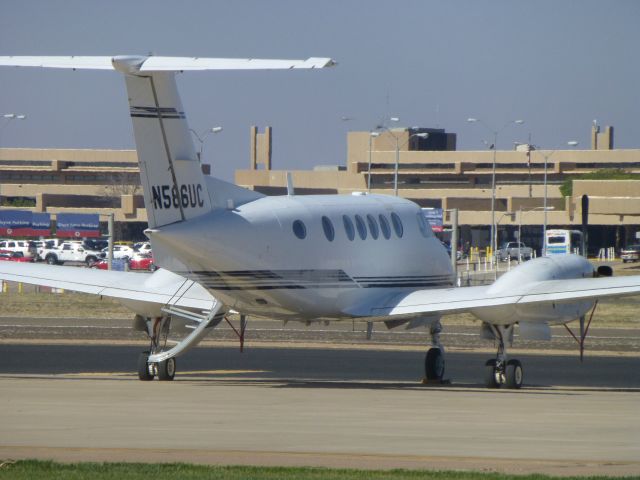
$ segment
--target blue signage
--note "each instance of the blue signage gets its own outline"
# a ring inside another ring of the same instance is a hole
[[[74,237],[78,238],[85,237],[95,237],[99,236],[99,214],[57,214],[57,228],[56,235],[59,237]]]

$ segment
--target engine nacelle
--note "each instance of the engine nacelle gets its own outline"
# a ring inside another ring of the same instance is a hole
[[[530,291],[531,287],[542,281],[584,278],[590,278],[594,276],[594,268],[585,258],[575,255],[563,255],[535,259],[520,265],[501,276],[489,289],[489,293],[510,296],[524,295]],[[576,319],[588,312],[593,306],[594,301],[555,302],[531,304],[513,304],[475,310],[471,310],[475,316],[485,322],[496,325],[507,325],[519,322],[525,322],[536,323],[541,322],[552,323],[566,323]]]

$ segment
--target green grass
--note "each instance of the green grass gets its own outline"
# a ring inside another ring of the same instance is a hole
[[[0,479],[19,480],[23,479],[72,480],[89,479],[93,480],[148,479],[159,480],[168,479],[224,479],[237,480],[261,479],[274,480],[279,479],[314,480],[321,479],[362,480],[393,480],[416,479],[450,480],[505,480],[509,479],[528,480],[559,478],[542,475],[511,475],[492,473],[443,471],[405,470],[376,471],[318,468],[262,467],[230,466],[209,466],[182,464],[83,463],[67,464],[45,461],[24,460],[6,464],[0,467]],[[594,477],[561,477],[565,480],[605,478],[609,480],[622,477]]]

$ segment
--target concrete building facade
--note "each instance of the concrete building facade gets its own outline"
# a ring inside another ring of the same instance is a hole
[[[640,228],[640,149],[613,149],[613,127],[606,127],[602,133],[595,125],[592,130],[592,150],[539,150],[526,146],[507,151],[455,151],[455,136],[445,148],[437,150],[421,147],[414,139],[422,129],[400,129],[384,131],[373,137],[370,132],[348,132],[346,167],[325,167],[314,170],[291,171],[296,193],[334,193],[349,194],[356,191],[367,191],[369,184],[371,193],[393,194],[396,155],[398,159],[398,194],[425,207],[457,209],[462,241],[481,246],[488,245],[491,220],[492,176],[494,157],[496,165],[496,221],[501,242],[514,239],[521,224],[522,240],[537,248],[541,248],[546,169],[547,223],[549,228],[577,228],[582,222],[582,194],[590,197],[589,234],[591,248],[620,247],[635,240]],[[286,193],[286,171],[250,169],[236,171],[236,184],[271,194]],[[603,169],[618,169],[639,176],[635,180],[574,180],[572,194],[564,197],[559,189],[565,180]]]
[[[548,227],[578,227],[581,223],[581,201],[583,194],[590,197],[590,244],[593,248],[620,247],[632,242],[640,230],[640,149],[613,149],[613,129],[607,126],[602,133],[595,125],[592,130],[592,150],[534,150],[522,146],[510,151],[456,151],[456,135],[436,129],[398,129],[385,131],[373,138],[369,132],[349,132],[346,164],[291,171],[296,194],[347,194],[370,189],[372,193],[393,194],[396,154],[398,159],[398,194],[426,207],[458,209],[462,242],[478,246],[488,245],[491,219],[491,182],[494,154],[496,163],[496,219],[500,241],[514,239],[520,224],[524,241],[540,249],[543,218],[545,163],[547,172],[547,205],[554,209],[547,212]],[[21,149],[1,148],[0,153],[0,209],[18,208],[50,213],[86,213],[113,214],[122,236],[131,239],[140,238],[147,222],[140,182],[136,152],[131,150]],[[286,194],[287,171],[272,169],[272,132],[269,127],[262,133],[251,127],[249,168],[237,170],[235,180],[239,185],[269,194]],[[565,180],[601,169],[620,169],[639,176],[628,180],[574,180],[572,194],[564,197],[559,188]],[[430,133],[425,139],[417,133]]]

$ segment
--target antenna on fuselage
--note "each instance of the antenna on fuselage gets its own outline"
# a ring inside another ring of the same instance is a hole
[[[292,177],[291,171],[286,173],[287,191],[287,195],[289,196],[293,196],[295,195]]]

